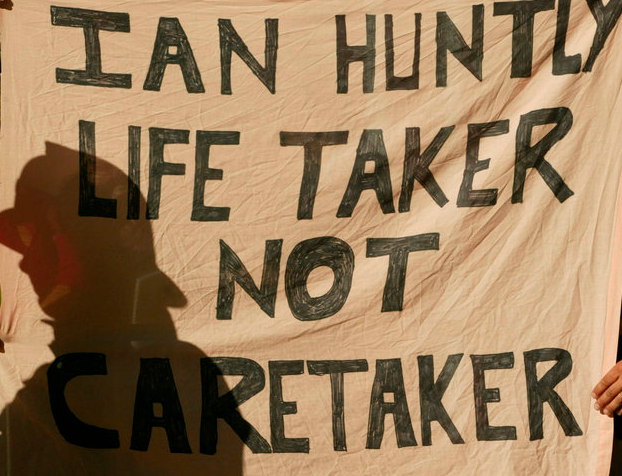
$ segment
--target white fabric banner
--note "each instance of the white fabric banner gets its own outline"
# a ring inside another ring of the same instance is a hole
[[[544,0],[471,3],[466,1],[382,2],[288,1],[123,1],[66,0],[61,4],[29,0],[0,12],[3,65],[0,182],[0,333],[5,352],[0,355],[1,475],[385,474],[390,475],[607,475],[611,440],[611,421],[593,409],[589,392],[615,358],[622,287],[619,218],[622,122],[620,32],[621,0]]]

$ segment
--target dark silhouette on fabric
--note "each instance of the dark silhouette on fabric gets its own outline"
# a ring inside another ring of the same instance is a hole
[[[0,474],[19,475],[222,475],[242,475],[243,428],[237,435],[213,409],[214,398],[227,392],[224,382],[216,383],[219,367],[198,348],[178,339],[167,307],[184,307],[187,298],[156,264],[150,221],[78,216],[80,183],[79,152],[48,142],[45,155],[29,160],[16,185],[15,207],[0,213],[0,242],[23,255],[19,268],[29,277],[48,324],[54,329],[54,340],[49,346],[57,359],[39,368],[2,413],[0,444],[5,464],[0,465]],[[97,196],[115,199],[119,211],[127,209],[128,176],[109,163],[93,157]],[[144,197],[139,204],[144,209]]]

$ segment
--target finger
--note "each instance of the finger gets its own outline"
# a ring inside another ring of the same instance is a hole
[[[616,413],[618,416],[622,416],[622,408],[618,409]]]
[[[618,379],[602,392],[600,396],[597,400],[595,404],[595,409],[602,412],[622,391],[622,379]]]
[[[613,399],[607,406],[603,408],[602,413],[610,417],[613,417],[614,412],[622,406],[622,393],[618,393]]]
[[[592,394],[592,398],[598,399],[605,390],[615,382],[618,378],[620,374],[620,370],[617,364],[608,372],[594,388]]]

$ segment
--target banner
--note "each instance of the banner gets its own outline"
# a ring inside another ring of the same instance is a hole
[[[619,22],[622,0],[585,0],[370,2],[240,0],[236,2],[65,0],[61,5],[38,0],[3,4],[0,21],[3,60],[0,183],[0,336],[5,346],[0,358],[0,474],[21,475],[377,474],[390,475],[608,475],[612,421],[593,409],[590,391],[614,361],[622,294],[620,214],[622,87]]]

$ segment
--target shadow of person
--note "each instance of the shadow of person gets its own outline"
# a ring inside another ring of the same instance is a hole
[[[242,475],[243,428],[236,433],[220,418],[217,423],[213,406],[219,399],[216,364],[193,345],[179,341],[167,307],[182,307],[187,303],[183,293],[156,265],[151,223],[145,219],[134,220],[78,216],[78,198],[80,191],[79,152],[48,142],[45,155],[29,160],[17,182],[14,208],[0,213],[0,242],[23,255],[19,267],[28,276],[55,337],[50,347],[56,357],[53,363],[40,367],[2,412],[2,444],[6,452],[6,463],[0,470],[9,475],[213,475]],[[97,196],[115,200],[118,211],[127,210],[128,178],[121,170],[98,158],[95,169]],[[221,381],[220,393],[235,399]]]

